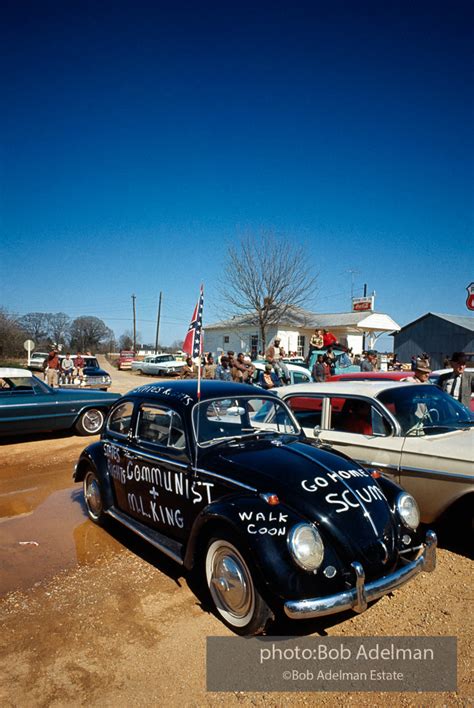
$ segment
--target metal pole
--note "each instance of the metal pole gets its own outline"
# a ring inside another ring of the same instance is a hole
[[[363,352],[366,348],[366,334],[364,331],[363,338],[362,346]],[[365,283],[364,285],[363,296],[366,297],[367,293],[367,284]]]
[[[156,335],[155,344],[155,355],[158,351],[159,338],[160,320],[161,309],[162,297],[162,292],[160,291],[158,308],[157,319]]]
[[[136,352],[136,311],[135,302],[136,298],[135,294],[132,294],[133,314],[133,350],[135,354]]]

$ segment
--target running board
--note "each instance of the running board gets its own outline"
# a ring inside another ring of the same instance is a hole
[[[183,544],[169,538],[155,530],[151,529],[138,521],[129,517],[115,507],[111,507],[105,510],[107,514],[158,549],[174,561],[182,565],[184,564],[183,551]]]

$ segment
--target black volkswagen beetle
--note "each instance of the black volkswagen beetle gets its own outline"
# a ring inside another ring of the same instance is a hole
[[[121,398],[110,410],[101,440],[84,449],[74,472],[75,482],[82,482],[89,517],[99,525],[110,515],[187,569],[202,571],[215,609],[226,625],[239,634],[259,634],[281,609],[291,618],[317,617],[351,609],[365,611],[367,603],[397,588],[422,570],[434,570],[436,535],[429,531],[423,542],[418,531],[419,515],[415,500],[390,481],[375,477],[348,458],[305,438],[294,415],[280,399],[246,384],[203,381],[199,397],[195,380],[140,386]]]

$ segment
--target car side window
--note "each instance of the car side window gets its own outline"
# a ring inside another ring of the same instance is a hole
[[[335,431],[355,433],[365,435],[373,435],[372,414],[372,407],[369,401],[361,399],[348,397],[346,398],[336,397],[338,398],[331,398],[331,419],[330,428]]]
[[[119,435],[127,436],[130,430],[133,411],[133,403],[128,401],[115,408],[109,417],[107,424],[107,430]]]
[[[305,428],[313,428],[321,425],[323,401],[321,398],[311,397],[296,396],[285,400],[286,402],[293,412],[300,425]]]
[[[179,449],[185,448],[185,437],[184,428],[180,417],[176,412],[164,407],[143,404],[140,409],[137,428],[137,438],[141,441]]]
[[[305,383],[309,381],[310,380],[305,372],[292,372],[293,379],[293,383],[295,384],[300,383]]]

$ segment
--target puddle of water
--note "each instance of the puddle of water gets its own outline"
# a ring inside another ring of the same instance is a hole
[[[0,555],[0,596],[14,590],[25,590],[45,579],[77,565],[90,564],[107,555],[123,552],[123,546],[105,531],[88,520],[80,500],[82,489],[78,486],[51,493],[37,508],[11,518],[4,519],[0,526],[1,532]]]

